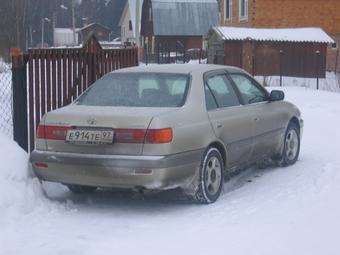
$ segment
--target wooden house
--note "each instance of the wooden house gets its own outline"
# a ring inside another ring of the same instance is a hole
[[[166,44],[169,49],[174,50],[178,45],[185,49],[198,48],[202,48],[203,44],[203,39],[207,34],[210,28],[220,24],[218,0],[144,0],[142,7],[141,30],[141,36],[142,44],[148,52],[155,52],[159,44]]]

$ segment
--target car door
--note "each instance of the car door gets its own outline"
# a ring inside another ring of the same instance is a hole
[[[231,168],[246,163],[251,159],[253,147],[252,136],[252,120],[249,113],[241,103],[239,95],[236,92],[231,82],[227,77],[225,72],[220,71],[218,72],[211,72],[205,75],[205,92],[207,111],[210,121],[216,136],[225,144],[227,151],[227,159],[228,167]]]
[[[275,102],[269,103],[269,93],[251,77],[244,73],[231,73],[230,76],[240,93],[241,97],[246,109],[251,115],[254,134],[253,135],[254,148],[253,155],[253,160],[255,160],[265,156],[271,156],[274,150],[276,151],[281,142],[281,135],[284,129],[284,124],[282,120],[285,119],[279,111],[277,111],[277,107]]]

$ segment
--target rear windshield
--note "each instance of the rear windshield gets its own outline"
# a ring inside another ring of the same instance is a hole
[[[189,75],[179,74],[147,73],[112,73],[105,76],[101,79],[95,82],[84,94],[80,96],[76,103],[78,105],[101,106],[117,106],[140,107],[179,107],[183,105],[185,101],[188,88]]]

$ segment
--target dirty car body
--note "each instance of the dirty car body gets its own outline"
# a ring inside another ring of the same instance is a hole
[[[133,189],[162,190],[178,188],[189,194],[196,194],[200,181],[200,172],[205,154],[209,148],[216,148],[221,155],[224,172],[230,172],[253,163],[263,158],[281,157],[283,149],[285,132],[290,122],[294,121],[302,132],[302,121],[299,110],[293,104],[274,98],[247,73],[239,68],[213,65],[154,65],[156,66],[126,68],[108,74],[96,82],[72,104],[48,113],[43,117],[37,131],[36,146],[30,157],[35,174],[42,180],[62,183],[66,185],[76,185],[98,187],[113,187]],[[251,91],[253,86],[260,91]]]

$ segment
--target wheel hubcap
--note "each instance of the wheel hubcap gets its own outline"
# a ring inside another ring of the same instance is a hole
[[[298,136],[295,130],[293,129],[287,133],[285,144],[286,156],[289,160],[294,160],[297,154],[299,145],[299,141]]]
[[[206,189],[210,195],[215,195],[218,191],[219,190],[222,176],[221,165],[217,157],[211,157],[208,162],[206,166],[205,181]]]

